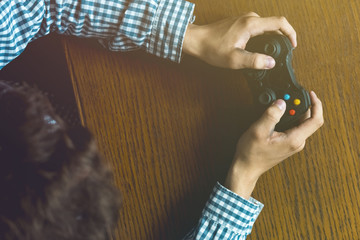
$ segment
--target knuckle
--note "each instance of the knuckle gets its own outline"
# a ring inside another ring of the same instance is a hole
[[[254,130],[253,135],[254,139],[256,139],[258,141],[262,139],[262,133],[259,129],[255,129],[255,132]]]
[[[254,18],[250,16],[246,17],[242,19],[242,24],[243,24],[245,29],[250,30],[254,28]]]
[[[239,59],[233,56],[230,56],[227,61],[228,63],[229,68],[233,69],[237,69],[241,67],[240,62],[239,64]]]
[[[305,147],[306,143],[305,140],[302,144],[302,146],[301,144],[298,150],[298,152],[303,150]]]
[[[248,12],[244,15],[247,16],[260,16],[258,14],[252,11]]]
[[[278,113],[277,109],[276,109],[272,107],[270,107],[270,109],[269,107],[265,113],[266,117],[267,118],[272,121],[274,122],[278,122],[279,120]]]
[[[262,138],[262,133],[259,128],[253,127],[250,132],[251,136],[251,138],[255,140],[256,141],[260,141]]]
[[[324,123],[324,118],[322,117],[318,120],[317,124],[318,128],[322,127]]]
[[[251,65],[253,68],[258,69],[262,68],[263,66],[263,64],[261,56],[258,54],[254,54],[252,58]]]
[[[287,24],[288,22],[286,18],[287,17],[281,16],[280,15],[279,20],[282,24]]]
[[[289,141],[289,147],[291,152],[298,152],[302,150],[305,146],[305,142],[304,141],[300,141],[300,139],[296,138],[294,138]]]
[[[324,120],[323,116],[318,116],[314,118],[314,123],[315,127],[319,128],[323,126],[324,122]]]

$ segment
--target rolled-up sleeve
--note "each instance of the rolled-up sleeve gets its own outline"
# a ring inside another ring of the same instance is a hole
[[[103,44],[110,49],[115,51],[128,50],[143,48],[148,52],[157,56],[176,62],[180,62],[183,42],[187,26],[192,18],[194,8],[194,4],[181,0],[168,0],[166,1],[134,1],[129,5],[124,13],[118,29],[114,34],[113,38],[102,41]]]
[[[128,51],[140,49],[160,57],[176,62],[180,62],[183,42],[187,26],[192,19],[194,4],[181,0],[82,0],[78,1],[70,0],[46,0],[40,1],[36,0],[18,1],[5,0],[0,2],[0,69],[22,52],[28,43],[51,32],[90,38],[97,38],[103,46],[113,51]]]
[[[252,198],[248,200],[241,197],[222,186],[220,183],[217,183],[202,213],[198,226],[193,229],[184,239],[199,239],[203,240],[218,239],[241,240],[245,239],[251,232],[253,226],[263,207],[263,204]]]

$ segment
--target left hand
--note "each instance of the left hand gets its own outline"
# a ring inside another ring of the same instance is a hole
[[[268,32],[277,32],[286,35],[291,41],[294,48],[297,44],[296,39],[296,33],[294,29],[284,17],[269,17],[263,18],[255,13],[249,13],[239,17],[231,17],[218,22],[202,26],[189,24],[185,37],[183,47],[184,52],[199,58],[208,63],[215,66],[234,69],[250,68],[257,69],[272,69],[275,65],[275,60],[271,57],[263,54],[246,52],[245,47],[250,38]]]

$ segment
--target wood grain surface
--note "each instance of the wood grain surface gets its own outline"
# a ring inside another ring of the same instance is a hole
[[[83,122],[95,135],[105,159],[114,170],[115,182],[123,194],[124,206],[120,211],[121,217],[114,235],[114,239],[180,239],[196,222],[215,182],[224,178],[233,154],[236,141],[254,119],[251,107],[251,96],[241,72],[214,68],[190,57],[185,56],[180,66],[142,53],[112,53],[101,48],[95,42],[69,38],[64,43],[78,105]],[[325,125],[308,140],[305,150],[272,169],[259,180],[253,196],[265,204],[249,239],[360,239],[360,176],[359,164],[360,70],[360,2],[355,0],[306,0],[242,1],[196,0],[196,24],[204,24],[230,16],[236,16],[253,10],[262,16],[284,15],[298,32],[298,46],[294,53],[293,64],[299,83],[309,90],[314,90],[323,102],[325,118]]]

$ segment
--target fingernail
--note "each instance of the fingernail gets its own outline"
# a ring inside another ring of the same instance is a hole
[[[285,101],[284,101],[280,99],[279,99],[275,101],[274,104],[275,105],[281,110],[284,110],[286,108],[286,104]]]
[[[274,67],[276,63],[275,60],[271,57],[267,57],[265,61],[266,61],[266,68],[269,69],[270,69]]]

